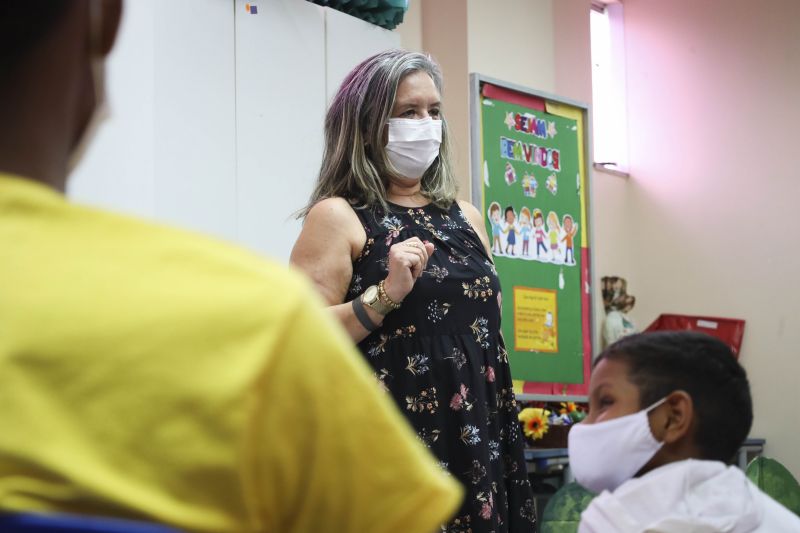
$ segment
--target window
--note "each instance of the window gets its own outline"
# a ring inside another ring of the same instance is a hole
[[[618,3],[598,3],[593,1],[591,15],[591,50],[592,66],[594,167],[626,176],[629,170],[625,62],[624,34],[622,4]]]

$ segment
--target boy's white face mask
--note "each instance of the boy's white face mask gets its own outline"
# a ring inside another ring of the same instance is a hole
[[[389,159],[393,167],[400,175],[409,179],[420,179],[439,154],[442,137],[442,121],[428,117],[424,119],[413,119],[393,118],[388,120],[388,142],[385,148]]]
[[[666,397],[636,413],[594,424],[577,423],[568,433],[568,449],[570,466],[578,483],[593,492],[599,493],[604,490],[613,491],[623,483],[633,477],[658,451],[663,443],[657,441],[651,432],[648,417],[648,413],[666,401]]]

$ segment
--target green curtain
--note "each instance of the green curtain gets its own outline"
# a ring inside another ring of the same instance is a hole
[[[376,25],[390,30],[402,23],[404,15],[408,8],[408,4],[409,0],[307,0],[316,4],[338,10]]]

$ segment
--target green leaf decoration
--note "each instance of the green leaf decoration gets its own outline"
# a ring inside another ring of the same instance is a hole
[[[556,492],[547,504],[543,512],[540,523],[540,533],[577,533],[582,511],[586,509],[595,495],[577,483],[573,482],[565,485]]]
[[[773,459],[760,456],[752,460],[746,470],[747,477],[764,492],[780,503],[795,514],[800,516],[800,485],[791,473],[780,463]]]

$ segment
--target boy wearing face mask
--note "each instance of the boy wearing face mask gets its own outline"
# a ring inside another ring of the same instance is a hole
[[[697,332],[657,332],[626,337],[607,348],[596,360],[590,387],[590,413],[585,422],[575,426],[569,434],[569,458],[577,482],[599,494],[582,515],[579,533],[689,532],[728,532],[735,533],[800,531],[800,519],[761,491],[747,479],[742,471],[729,464],[748,434],[752,421],[752,406],[747,376],[728,346],[714,338]]]

